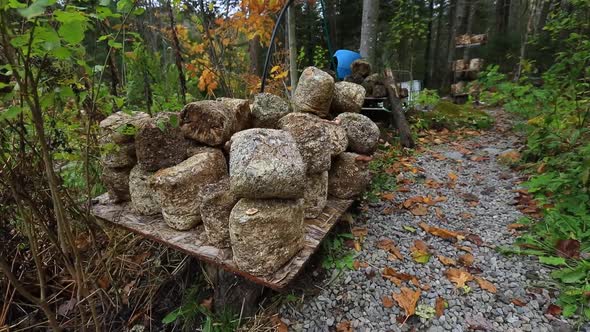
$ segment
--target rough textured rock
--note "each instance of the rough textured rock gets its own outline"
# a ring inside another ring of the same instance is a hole
[[[244,99],[226,98],[219,98],[216,100],[224,104],[234,113],[236,118],[235,127],[233,131],[236,132],[251,128],[251,112],[250,108],[249,101]]]
[[[143,215],[153,215],[161,213],[161,207],[155,190],[150,185],[151,179],[153,175],[153,172],[144,171],[141,167],[135,166],[131,171],[129,175],[129,191],[133,210],[137,213]]]
[[[372,154],[377,148],[380,132],[378,127],[372,120],[365,116],[357,113],[342,113],[335,118],[335,121],[339,123],[346,131],[348,139],[348,150],[356,153],[368,155]]]
[[[334,121],[323,121],[322,124],[325,128],[327,132],[329,138],[331,153],[332,157],[333,157],[347,150],[348,144],[348,137],[345,129],[338,123]]]
[[[203,100],[204,101],[193,102],[186,105],[181,112],[181,130],[184,136],[197,142],[211,146],[216,146],[225,143],[235,131],[237,122],[236,113],[225,103],[219,101]]]
[[[117,112],[109,116],[100,122],[100,131],[99,142],[102,148],[101,159],[103,166],[111,168],[132,168],[136,163],[136,157],[134,141],[134,135],[137,129],[138,124],[143,120],[150,117],[146,113],[140,112],[136,112],[129,114],[121,112]]]
[[[280,198],[287,199],[302,198],[306,167],[295,141],[291,134],[285,131],[270,129],[249,129],[235,134],[231,140],[230,165],[230,181],[232,193],[240,198]]]
[[[212,245],[223,248],[230,246],[229,221],[230,214],[232,209],[239,200],[234,196],[230,190],[229,178],[225,178],[220,181],[210,184],[204,186],[200,193],[202,201],[200,213],[206,232],[207,238]]]
[[[368,163],[363,156],[355,153],[345,152],[336,157],[333,161],[332,167],[329,173],[328,186],[329,194],[335,197],[345,199],[357,198],[367,187],[369,184],[371,179],[368,167]]]
[[[179,163],[186,158],[187,143],[184,138],[178,126],[179,114],[165,112],[157,114],[155,117],[142,121],[135,139],[136,152],[138,163],[145,171],[156,171],[162,168],[170,167]]]
[[[356,76],[360,76],[364,78],[365,78],[370,75],[372,70],[371,67],[370,63],[366,60],[362,59],[356,59],[351,65],[351,67],[352,75]]]
[[[260,93],[255,96],[251,109],[252,125],[256,128],[267,128],[276,129],[279,119],[286,115],[290,112],[289,106],[287,102],[278,96],[268,93]]]
[[[373,87],[373,91],[372,96],[378,98],[386,97],[387,95],[387,91],[385,86],[380,84],[378,84]]]
[[[302,157],[306,165],[307,173],[317,173],[329,170],[331,163],[331,152],[330,139],[322,119],[314,115],[306,113],[291,113],[280,119],[278,126],[292,135],[296,142]]]
[[[234,260],[240,269],[256,275],[267,275],[273,273],[286,263],[303,247],[304,239],[304,227],[303,200],[255,199],[241,199],[232,209],[230,217],[230,234]]]
[[[334,92],[334,79],[327,73],[315,67],[307,67],[302,73],[292,99],[292,103],[294,111],[299,112],[306,112],[315,114],[323,118],[328,117]]]
[[[162,209],[162,213],[165,221],[170,227],[180,230],[187,230],[193,227],[201,221],[200,209],[201,205],[201,198],[199,195],[200,190],[206,185],[218,181],[227,175],[226,163],[223,155],[220,150],[214,150],[201,153],[195,155],[175,166],[158,171],[154,174],[152,184],[158,195]]]
[[[112,168],[104,167],[102,172],[101,179],[107,190],[110,198],[114,203],[122,202],[130,200],[129,183],[129,178],[130,168]]]
[[[307,175],[304,196],[304,210],[305,218],[317,218],[323,210],[327,202],[328,190],[328,171],[320,173]]]
[[[372,96],[373,94],[373,89],[376,84],[382,84],[383,80],[379,74],[375,73],[370,75],[365,78],[361,84],[365,88],[367,97],[368,96]]]
[[[342,81],[335,84],[333,99],[331,105],[331,112],[337,114],[345,112],[351,112],[358,113],[360,112],[365,99],[366,91],[364,87],[358,84]]]

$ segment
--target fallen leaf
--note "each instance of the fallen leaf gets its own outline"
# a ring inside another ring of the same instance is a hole
[[[495,294],[497,291],[497,289],[495,285],[488,281],[483,278],[479,277],[475,277],[474,276],[475,280],[482,289]]]
[[[458,177],[455,173],[451,172],[447,174],[449,175],[448,176],[451,182],[455,182],[458,178]]]
[[[425,185],[429,187],[429,188],[436,189],[441,187],[442,185],[442,183],[435,181],[437,180],[431,179],[430,178],[425,180]]]
[[[446,302],[443,298],[439,296],[436,300],[435,303],[435,309],[436,315],[437,317],[441,317],[444,313],[444,311],[446,307]]]
[[[456,246],[457,249],[471,253],[473,252],[473,249],[469,247],[465,246]]]
[[[350,321],[343,321],[336,325],[336,332],[352,332],[354,331],[351,325]]]
[[[445,218],[445,216],[440,208],[436,207],[435,210],[435,214],[440,220],[444,220]]]
[[[413,215],[418,216],[424,216],[428,214],[428,209],[426,206],[422,205],[417,205],[417,206],[411,209],[410,211]]]
[[[428,262],[431,256],[427,247],[426,243],[420,240],[415,240],[414,242],[414,246],[410,249],[412,257],[416,262],[424,264]]]
[[[435,236],[445,239],[460,240],[464,238],[462,234],[445,229],[432,226],[430,226],[424,222],[420,222],[419,225],[423,230]]]
[[[517,298],[516,298],[512,300],[512,303],[517,306],[523,307],[526,306],[526,303],[521,300]]]
[[[388,239],[383,239],[379,241],[378,240],[377,246],[380,250],[381,249],[388,251],[394,257],[390,257],[392,258],[401,260],[404,260],[404,258],[399,250],[392,240]]]
[[[562,311],[562,309],[561,307],[554,304],[550,304],[547,309],[546,312],[546,313],[554,316],[558,316],[561,315]]]
[[[411,197],[405,200],[404,201],[402,204],[404,208],[409,209],[414,205],[417,203],[421,203],[424,202],[424,198],[421,196],[413,196],[415,197]]]
[[[578,240],[570,239],[565,240],[559,240],[556,245],[557,255],[561,257],[568,258],[572,258],[577,259],[580,255],[580,243]]]
[[[353,228],[352,231],[351,231],[354,236],[357,237],[361,238],[367,236],[368,232],[367,228],[363,228],[355,227],[357,228]]]
[[[444,272],[446,276],[450,281],[455,283],[457,288],[461,288],[464,287],[466,282],[473,280],[473,277],[469,272],[462,270],[454,268],[449,269]]]
[[[385,308],[392,308],[394,304],[394,303],[393,299],[389,296],[383,296],[382,299],[382,303]]]
[[[446,266],[456,266],[457,263],[456,262],[454,259],[443,256],[442,255],[438,255],[437,257],[442,264]]]
[[[472,214],[465,212],[464,212],[460,214],[460,217],[465,220],[471,219],[473,216]]]
[[[59,315],[64,316],[65,316],[76,306],[77,302],[77,300],[73,298],[65,302],[59,306],[56,313]]]
[[[356,261],[353,261],[353,266],[354,270],[358,270],[360,267],[360,262],[358,260],[354,260]]]
[[[395,194],[393,193],[385,193],[381,195],[382,200],[393,201],[395,197]]]
[[[354,159],[357,161],[361,161],[368,162],[372,161],[373,158],[371,156],[363,155],[359,155]]]
[[[104,273],[97,281],[98,286],[103,289],[108,289],[110,286],[110,278],[108,274],[106,272],[105,275]]]
[[[355,251],[360,252],[362,248],[361,247],[360,243],[358,241],[354,241],[354,247]]]
[[[419,290],[414,291],[406,287],[402,287],[400,293],[392,293],[392,296],[396,301],[401,308],[405,310],[406,317],[412,316],[415,312],[416,306],[422,292]]]
[[[131,257],[131,261],[136,264],[140,265],[145,262],[145,261],[150,255],[150,253],[148,252],[144,252],[142,253]]]
[[[212,309],[213,297],[210,297],[205,299],[201,302],[201,306],[202,306],[208,310],[211,311]]]
[[[484,243],[480,236],[474,234],[470,234],[465,237],[466,241],[467,240],[478,246],[480,246]]]
[[[528,225],[517,223],[514,223],[507,225],[507,228],[511,230],[522,230],[528,228]]]
[[[474,256],[472,254],[468,253],[463,255],[462,254],[459,258],[459,262],[463,265],[465,266],[469,266],[473,265],[474,260]]]
[[[468,204],[470,207],[475,207],[480,204],[479,203],[478,201],[469,201]]]
[[[424,251],[428,251],[428,246],[424,241],[420,240],[415,240],[414,243],[414,247],[419,250]]]

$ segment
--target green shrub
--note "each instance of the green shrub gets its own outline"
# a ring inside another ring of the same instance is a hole
[[[440,100],[431,111],[423,112],[419,113],[418,117],[425,121],[428,127],[436,129],[454,129],[466,127],[466,128],[485,129],[491,127],[493,120],[491,116],[484,111],[476,109],[469,105],[458,105],[446,100]]]

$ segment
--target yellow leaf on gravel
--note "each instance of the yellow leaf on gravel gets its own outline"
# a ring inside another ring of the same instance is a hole
[[[405,287],[401,287],[401,293],[392,293],[392,297],[395,299],[398,304],[405,311],[407,318],[415,313],[416,306],[421,294],[420,290],[413,291],[412,289]]]
[[[475,280],[481,288],[491,293],[494,293],[494,295],[497,291],[497,289],[495,285],[488,281],[483,278],[479,277],[475,277]]]
[[[455,283],[457,288],[461,288],[464,287],[466,282],[471,281],[473,280],[473,276],[468,272],[463,270],[452,268],[449,269],[444,272],[446,276],[450,281]]]
[[[416,216],[424,216],[428,214],[428,209],[426,206],[422,205],[418,205],[410,210],[411,213]]]
[[[443,256],[442,255],[438,255],[437,257],[442,264],[446,266],[456,266],[457,263],[456,262],[454,259]]]
[[[461,233],[452,231],[445,229],[432,226],[430,226],[424,222],[420,222],[418,225],[425,231],[435,236],[445,239],[461,240],[465,238]]]
[[[458,177],[455,173],[451,172],[447,174],[449,175],[448,176],[450,180],[450,181],[455,182],[458,178]]]

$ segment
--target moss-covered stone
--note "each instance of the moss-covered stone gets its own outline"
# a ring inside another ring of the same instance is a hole
[[[432,110],[421,114],[420,117],[424,119],[430,127],[437,129],[447,128],[448,129],[454,129],[462,127],[467,127],[479,129],[485,129],[491,127],[494,121],[489,114],[482,110],[476,109],[469,105],[458,105],[446,100],[441,100]]]

